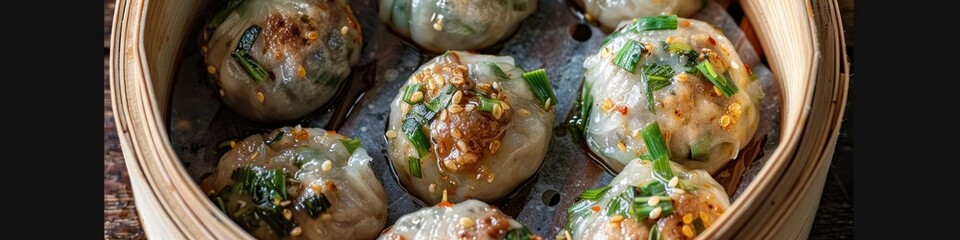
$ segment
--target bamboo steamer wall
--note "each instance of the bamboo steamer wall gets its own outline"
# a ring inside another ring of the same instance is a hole
[[[806,238],[815,214],[836,141],[848,88],[848,68],[838,7],[835,1],[793,1],[739,0],[746,16],[752,23],[782,94],[780,143],[765,166],[723,216],[700,238],[711,239],[765,239]],[[110,56],[111,87],[119,135],[136,201],[146,233],[153,239],[242,239],[250,237],[209,201],[183,167],[170,144],[164,117],[168,115],[172,87],[182,47],[194,37],[188,36],[209,1],[123,0],[117,2]]]

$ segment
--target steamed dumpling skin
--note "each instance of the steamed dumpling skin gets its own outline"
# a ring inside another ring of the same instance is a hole
[[[519,230],[523,225],[497,209],[483,202],[475,200],[468,200],[457,204],[443,203],[437,206],[424,208],[412,213],[403,216],[392,226],[386,230],[378,239],[385,240],[418,239],[447,240],[459,239],[482,240],[492,240],[505,239],[507,234],[512,230]],[[532,235],[530,239],[541,239],[537,235]]]
[[[759,122],[758,104],[763,95],[759,82],[751,79],[748,66],[744,65],[733,46],[723,34],[706,23],[690,19],[679,18],[677,30],[652,30],[639,32],[626,30],[634,21],[626,21],[618,31],[614,32],[596,54],[587,57],[584,63],[585,71],[585,84],[592,87],[588,91],[593,100],[585,133],[588,146],[612,168],[618,172],[630,160],[643,157],[647,150],[638,130],[654,121],[660,124],[673,160],[691,169],[702,169],[714,174],[731,160],[737,157],[739,151],[752,139]],[[728,75],[738,91],[730,97],[719,95],[712,82],[690,66],[707,60],[721,74]],[[613,63],[617,53],[630,41],[635,41],[649,49],[636,66],[637,70],[632,73]],[[646,85],[650,78],[643,72],[657,65],[667,66],[674,73],[666,77],[670,84],[653,92],[655,112],[650,110]],[[669,49],[672,44],[688,45],[690,50],[680,54]]]
[[[522,21],[537,9],[538,0],[379,0],[379,17],[395,32],[410,39],[422,48],[431,52],[443,52],[447,50],[479,50],[490,46],[508,37],[514,33]]]
[[[701,170],[688,170],[678,164],[671,162],[671,166],[678,179],[680,188],[664,188],[673,203],[673,212],[669,215],[662,215],[653,221],[644,216],[607,215],[610,202],[622,195],[626,191],[634,191],[634,188],[652,181],[658,181],[653,177],[652,162],[644,160],[636,159],[628,164],[610,183],[611,188],[604,193],[598,200],[582,200],[572,206],[572,213],[567,215],[570,236],[575,240],[588,239],[647,239],[652,229],[657,228],[662,239],[693,239],[683,234],[682,229],[684,225],[694,225],[684,223],[682,219],[689,213],[691,220],[700,220],[707,229],[715,220],[719,218],[730,205],[728,197],[721,186],[706,172]],[[611,224],[613,218],[622,218],[618,223]],[[595,212],[591,210],[592,206],[599,206],[599,211]],[[626,207],[626,201],[622,201],[620,206]]]
[[[236,182],[231,178],[235,169],[242,167],[251,167],[274,170],[279,169],[287,173],[287,199],[291,202],[284,208],[292,211],[292,220],[301,228],[298,239],[371,239],[376,237],[386,224],[388,200],[383,187],[370,166],[371,158],[363,147],[356,148],[351,154],[342,141],[349,139],[331,131],[315,128],[303,128],[296,126],[277,129],[269,133],[253,135],[239,142],[221,158],[216,171],[201,184],[203,191],[220,191],[227,186],[236,187]],[[309,215],[305,207],[305,201],[322,193],[331,205],[325,212],[316,217]],[[249,195],[238,194],[234,191],[226,194],[226,206],[233,213],[243,206],[256,205]],[[248,231],[259,239],[280,239],[282,234],[275,233],[265,222],[260,222],[259,227]],[[282,137],[274,142],[278,134]]]
[[[391,111],[387,125],[388,156],[401,183],[407,191],[430,206],[440,202],[443,190],[447,190],[450,201],[457,202],[469,199],[493,201],[505,196],[534,174],[544,160],[556,115],[552,104],[547,110],[535,97],[522,77],[523,70],[515,66],[513,58],[452,51],[435,58],[420,67],[398,91],[398,95],[390,106]],[[418,83],[425,84],[422,102],[430,102],[443,87],[455,85],[461,96],[458,103],[455,95],[449,106],[435,116],[431,122],[423,127],[423,131],[430,143],[429,154],[421,157],[403,131],[404,122],[414,110],[402,99],[407,86]],[[500,98],[502,112],[500,118],[479,109],[475,90]],[[418,158],[422,177],[415,177],[410,174],[409,158]],[[496,64],[506,75],[508,79],[499,79],[491,70],[491,64]],[[463,84],[453,84],[457,79],[462,79]]]
[[[272,122],[293,120],[306,116],[330,101],[340,85],[351,72],[351,67],[359,62],[360,51],[363,44],[360,26],[349,6],[340,1],[314,0],[246,0],[227,15],[219,25],[209,23],[204,32],[203,52],[207,72],[218,88],[219,94],[225,105],[245,117],[255,121]],[[240,46],[241,41],[253,27],[260,29],[248,52],[250,58],[262,68],[265,77],[258,81],[233,54]]]
[[[681,17],[690,17],[698,11],[704,6],[704,0],[577,0],[576,3],[588,14],[599,22],[604,29],[614,29],[620,22],[640,17],[647,17],[661,15],[677,15]]]

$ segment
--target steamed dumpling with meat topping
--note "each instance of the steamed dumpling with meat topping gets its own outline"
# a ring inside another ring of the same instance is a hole
[[[662,15],[678,15],[682,17],[687,17],[691,16],[701,9],[706,1],[702,0],[577,0],[575,1],[592,19],[596,19],[605,29],[614,29],[621,21],[630,20],[640,17],[648,17]]]
[[[590,239],[693,239],[712,225],[725,211],[730,205],[729,198],[721,186],[704,170],[689,170],[678,164],[670,162],[668,158],[661,158],[653,161],[637,159],[631,160],[623,170],[606,186],[586,191],[580,196],[580,200],[569,208],[565,230],[575,240]]]
[[[314,0],[229,0],[206,24],[203,39],[202,50],[209,75],[219,88],[219,94],[225,105],[247,118],[257,121],[285,121],[301,118],[316,110],[330,101],[341,84],[351,72],[351,66],[358,63],[362,44],[362,36],[360,27],[349,6],[340,1]]]
[[[383,232],[379,239],[384,240],[419,239],[445,240],[452,239],[497,240],[502,239],[514,240],[525,239],[539,240],[541,238],[533,233],[526,227],[494,207],[490,206],[483,202],[475,200],[468,200],[457,204],[442,202],[436,206],[423,208],[415,212],[404,215],[392,226]]]
[[[407,191],[429,205],[438,203],[444,190],[449,192],[451,201],[457,202],[469,199],[492,201],[507,195],[537,171],[543,161],[551,135],[555,114],[554,106],[556,101],[550,84],[543,69],[527,72],[515,66],[513,58],[450,51],[421,66],[398,91],[398,95],[392,103],[387,130],[388,156],[401,183]]]
[[[386,223],[388,201],[383,187],[370,167],[371,158],[358,139],[350,139],[331,131],[297,126],[280,128],[266,134],[251,135],[242,141],[232,143],[232,149],[222,156],[216,171],[201,183],[203,191],[212,193],[211,198],[218,207],[239,225],[259,239],[278,239],[288,237],[297,237],[307,239],[371,239],[377,236]]]
[[[514,33],[522,21],[537,9],[538,0],[379,0],[379,16],[394,32],[410,39],[422,48],[432,52],[442,52],[446,50],[479,50],[490,46],[508,37]]]
[[[663,129],[672,159],[689,168],[705,170],[712,174],[738,155],[739,150],[751,140],[758,126],[758,104],[763,95],[759,82],[752,78],[749,66],[743,64],[734,47],[723,34],[704,22],[672,16],[660,16],[640,19],[622,24],[620,28],[602,41],[598,53],[587,57],[584,63],[585,81],[578,106],[579,116],[575,123],[580,127],[590,149],[614,170],[619,171],[629,161],[637,157],[647,159],[647,148],[638,135],[640,128],[657,121]]]

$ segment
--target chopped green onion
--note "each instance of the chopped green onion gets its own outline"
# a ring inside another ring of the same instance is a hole
[[[353,154],[355,150],[359,148],[361,146],[361,142],[360,139],[353,139],[347,138],[349,139],[340,139],[339,141],[347,150],[349,154]]]
[[[336,86],[338,82],[339,84],[340,79],[339,75],[327,72],[321,72],[318,76],[313,82],[320,85],[327,86]]]
[[[629,26],[629,30],[639,32],[653,30],[673,30],[677,29],[678,25],[678,19],[676,15],[664,15],[660,16],[648,17],[639,18],[635,19],[633,23]]]
[[[434,112],[440,112],[449,105],[452,98],[457,88],[451,84],[447,84],[440,92],[437,96],[433,98],[431,102],[426,106]]]
[[[284,131],[280,131],[270,140],[266,141],[266,144],[272,144],[278,142],[282,140],[285,134],[285,132]]]
[[[239,42],[236,50],[231,54],[234,58],[254,80],[258,84],[262,83],[267,78],[268,74],[249,54],[249,52],[257,38],[261,30],[260,26],[252,25],[243,34]]]
[[[408,159],[409,175],[418,178],[422,178],[422,174],[421,170],[420,159],[415,157],[410,156]]]
[[[708,78],[711,83],[715,86],[722,92],[724,96],[730,97],[734,94],[738,92],[738,88],[733,84],[728,75],[721,75],[717,73],[709,61],[704,61],[696,66],[701,73]]]
[[[498,80],[502,81],[509,80],[509,79],[506,73],[495,63],[490,62],[492,63],[487,63],[490,68],[492,73],[496,76]]]
[[[635,73],[636,69],[636,65],[641,61],[642,57],[642,52],[646,50],[642,43],[636,40],[628,39],[621,49],[617,53],[612,61],[612,63],[631,73]]]
[[[692,160],[702,161],[706,161],[708,159],[710,147],[709,145],[712,141],[712,138],[709,134],[707,137],[696,142],[690,145],[690,153],[689,155]]]
[[[500,104],[500,101],[495,99],[487,98],[482,96],[478,96],[480,102],[479,106],[479,110],[487,112],[493,112],[494,107]]]
[[[526,2],[518,1],[513,4],[513,10],[518,11],[524,11],[527,9],[527,5]]]
[[[437,113],[429,109],[426,104],[421,103],[413,106],[408,114],[408,116],[413,118],[422,125],[429,125],[430,121],[437,115]]]
[[[311,161],[320,159],[321,155],[321,150],[313,147],[307,146],[300,146],[299,151],[296,161],[297,160],[298,167],[302,167],[302,165],[307,163]]]
[[[695,74],[698,70],[696,67],[699,54],[698,52],[694,50],[690,50],[678,56],[684,63],[684,72],[691,74]]]
[[[538,99],[541,105],[543,105],[549,111],[549,106],[556,105],[557,100],[552,89],[552,87],[544,69],[540,69],[527,72],[522,74],[522,78],[526,81],[530,89]]]
[[[675,176],[674,175],[670,166],[670,155],[657,122],[653,122],[642,130],[642,135],[647,148],[653,159],[653,168],[654,176],[665,183]]]
[[[706,228],[701,218],[698,218],[694,220],[692,225],[694,226],[693,229],[696,234],[698,234],[704,231],[705,231]]]
[[[286,199],[286,185],[287,173],[282,169],[267,169],[248,167],[238,167],[232,172],[231,179],[234,180],[237,193],[244,195],[250,195],[255,203],[259,204],[272,203]]]
[[[426,84],[420,83],[415,83],[413,84],[407,85],[405,88],[404,94],[402,96],[402,100],[405,102],[409,104],[415,104],[421,101],[423,100],[419,100],[416,102],[414,102],[410,100],[412,95],[417,92],[421,92]]]
[[[606,215],[609,216],[618,215],[621,209],[620,208],[621,198],[617,197],[615,197],[608,203]]]
[[[654,196],[652,197],[636,197],[633,201],[631,210],[633,215],[642,218],[649,218],[650,212],[657,208],[661,208],[661,212],[659,216],[664,217],[669,216],[673,211],[674,206],[673,206],[671,198],[667,196]],[[650,206],[648,203],[651,198],[659,198],[659,202],[655,206]]]
[[[217,196],[213,198],[212,199],[217,207],[223,212],[229,214],[229,213],[224,200],[223,197],[219,196]]]
[[[490,98],[488,97],[490,96],[485,93],[478,91],[474,89],[470,89],[472,90],[468,90],[467,92],[475,96],[481,97],[485,97]]]
[[[676,41],[671,43],[668,46],[668,52],[673,53],[679,54],[683,54],[694,49],[685,42],[682,42]]]
[[[268,205],[261,205],[256,207],[255,211],[259,218],[266,222],[273,232],[281,236],[288,236],[293,229],[298,225],[292,221],[287,219],[283,216],[279,207],[277,206],[266,204]]]
[[[509,230],[505,238],[505,240],[530,240],[531,238],[532,232],[525,226],[522,227]]]
[[[646,89],[647,93],[646,95],[648,108],[652,113],[656,113],[654,95],[654,91],[658,90],[671,84],[670,78],[675,74],[671,66],[663,64],[654,64],[652,65],[644,66],[644,73],[647,77]]]
[[[415,119],[411,118],[407,118],[403,124],[402,129],[405,134],[407,138],[415,148],[418,153],[418,156],[422,158],[429,153],[430,145],[429,141],[423,132],[419,123]]]
[[[591,110],[594,98],[590,94],[591,84],[583,80],[583,84],[578,101],[575,102],[573,107],[578,112],[569,121],[569,127],[574,134],[575,139],[584,136],[589,123],[588,118]]]
[[[661,182],[657,181],[650,181],[638,187],[640,188],[640,197],[661,196],[666,196],[666,191],[664,186]]]
[[[254,210],[257,206],[250,204],[239,209],[232,214],[231,218],[239,225],[244,229],[248,231],[252,231],[260,227],[260,218]]]
[[[648,240],[660,240],[659,227],[655,225],[651,227],[649,234]]]
[[[596,200],[600,198],[605,192],[611,188],[611,186],[605,186],[599,188],[587,190],[588,191],[583,192],[580,196],[581,199]]]
[[[303,203],[304,208],[310,216],[316,218],[322,213],[327,211],[332,205],[327,198],[324,193],[315,193],[317,194],[307,198]]]
[[[231,13],[239,6],[245,2],[245,0],[232,0],[225,3],[210,20],[207,24],[206,27],[208,31],[215,30],[226,18]]]

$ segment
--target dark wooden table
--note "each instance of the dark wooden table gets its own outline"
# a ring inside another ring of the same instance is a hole
[[[114,11],[114,0],[104,0],[104,235],[105,239],[141,239],[145,238],[139,219],[117,134],[111,103],[108,62],[112,19]],[[853,204],[853,103],[849,99],[833,160],[810,237],[812,239],[844,239],[853,238],[854,209]],[[854,41],[853,0],[839,0],[844,28],[846,32],[847,48],[850,61],[854,62]],[[853,88],[855,82],[852,77],[849,85]],[[851,64],[851,74],[855,65]]]

